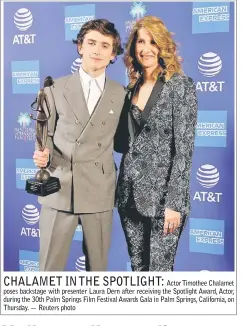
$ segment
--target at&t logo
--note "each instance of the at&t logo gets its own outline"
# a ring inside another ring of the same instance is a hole
[[[21,32],[25,32],[32,26],[33,22],[33,17],[31,12],[26,8],[21,8],[15,13],[14,18],[14,23],[17,29]],[[36,34],[16,34],[18,35],[14,35],[13,42],[13,44],[33,44],[35,41]]]
[[[200,167],[197,172],[196,177],[197,180],[200,185],[204,188],[209,189],[214,187],[218,184],[220,177],[218,169],[212,165],[208,164],[205,164]],[[205,191],[196,191],[194,195],[193,200],[197,200],[201,202],[220,202],[222,194],[222,193],[217,192]]]
[[[25,206],[22,211],[22,217],[26,224],[30,225],[28,226],[33,226],[38,223],[40,214],[39,213],[38,209],[33,205],[31,204],[29,204]],[[34,237],[39,237],[40,235],[40,230],[32,227],[22,227],[21,234],[21,236]]]
[[[198,69],[201,74],[205,77],[210,78],[217,76],[220,72],[222,68],[222,61],[220,57],[220,56],[215,53],[211,52],[206,52],[208,53],[205,53],[199,58],[198,63]],[[201,81],[197,82],[197,90],[204,92],[222,92],[223,90],[223,86],[225,83],[225,81],[210,81],[206,80],[208,81]]]
[[[78,258],[75,265],[76,270],[80,272],[85,271],[86,271],[85,264],[85,256],[82,256]]]
[[[71,66],[71,73],[75,73],[78,69],[79,71],[80,66],[82,62],[82,59],[80,58],[76,58],[78,59],[74,60]]]

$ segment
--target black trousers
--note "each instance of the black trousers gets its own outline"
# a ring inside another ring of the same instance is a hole
[[[126,212],[122,211],[119,211],[122,225],[124,231],[131,263],[132,271],[173,271],[174,260],[180,236],[185,224],[185,218],[181,219],[180,226],[172,233],[165,235],[163,230],[164,224],[164,219],[159,219],[141,216],[134,208]]]

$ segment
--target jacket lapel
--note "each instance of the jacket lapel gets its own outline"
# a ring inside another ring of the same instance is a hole
[[[132,99],[134,95],[135,94],[139,84],[141,81],[141,79],[138,79],[136,83],[132,89],[128,92],[127,98],[128,104],[127,103],[128,117],[128,129],[130,137],[132,142],[135,140],[136,134],[136,130],[133,119],[131,112],[132,103]],[[126,108],[126,104],[125,102],[125,106]]]
[[[163,81],[159,78],[154,86],[154,87],[148,100],[142,113],[143,122],[143,126],[146,123],[149,117],[151,111],[154,105],[156,104],[158,97],[162,90],[164,85],[164,81]]]
[[[148,100],[142,113],[142,118],[143,122],[142,123],[142,127],[144,126],[148,119],[150,115],[150,113],[158,98],[159,94],[161,94],[162,88],[163,90],[164,83],[165,82],[160,79],[158,79],[154,87]],[[129,95],[128,116],[128,128],[131,139],[133,142],[135,139],[137,134],[135,124],[131,113],[132,99],[136,91],[141,80],[139,79],[136,83],[132,90],[131,90]]]
[[[81,83],[79,73],[77,70],[68,80],[64,88],[64,96],[69,104],[73,112],[80,123],[83,127],[84,128],[90,118],[90,114],[89,114]]]
[[[102,119],[105,119],[106,114],[111,110],[114,103],[116,94],[112,85],[112,84],[111,80],[107,77],[106,76],[105,86],[104,90],[92,114],[89,121],[95,125],[101,123]]]
[[[92,114],[87,121],[86,125],[85,126],[81,132],[79,136],[79,139],[84,138],[86,134],[89,129],[90,126],[100,126],[102,122],[106,120],[107,115],[109,114],[110,110],[112,110],[115,112],[116,108],[115,107],[115,98],[116,94],[112,85],[112,83],[110,79],[106,77],[105,87],[103,92]]]

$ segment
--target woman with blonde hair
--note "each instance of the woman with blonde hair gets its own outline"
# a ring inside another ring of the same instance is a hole
[[[129,77],[128,92],[115,137],[115,151],[123,153],[120,168],[116,192],[117,205],[126,239],[130,258],[133,271],[172,271],[179,239],[190,211],[190,199],[189,188],[197,115],[197,101],[195,85],[192,80],[184,75],[181,68],[181,58],[177,55],[176,46],[169,31],[159,17],[147,16],[136,22],[130,36],[126,47],[125,62]]]

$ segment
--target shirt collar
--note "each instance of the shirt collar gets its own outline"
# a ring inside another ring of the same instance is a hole
[[[88,83],[91,79],[95,79],[97,82],[102,91],[104,90],[105,81],[106,75],[105,76],[105,71],[99,76],[95,78],[92,77],[83,70],[82,66],[80,66],[79,72],[81,79],[84,83]]]

